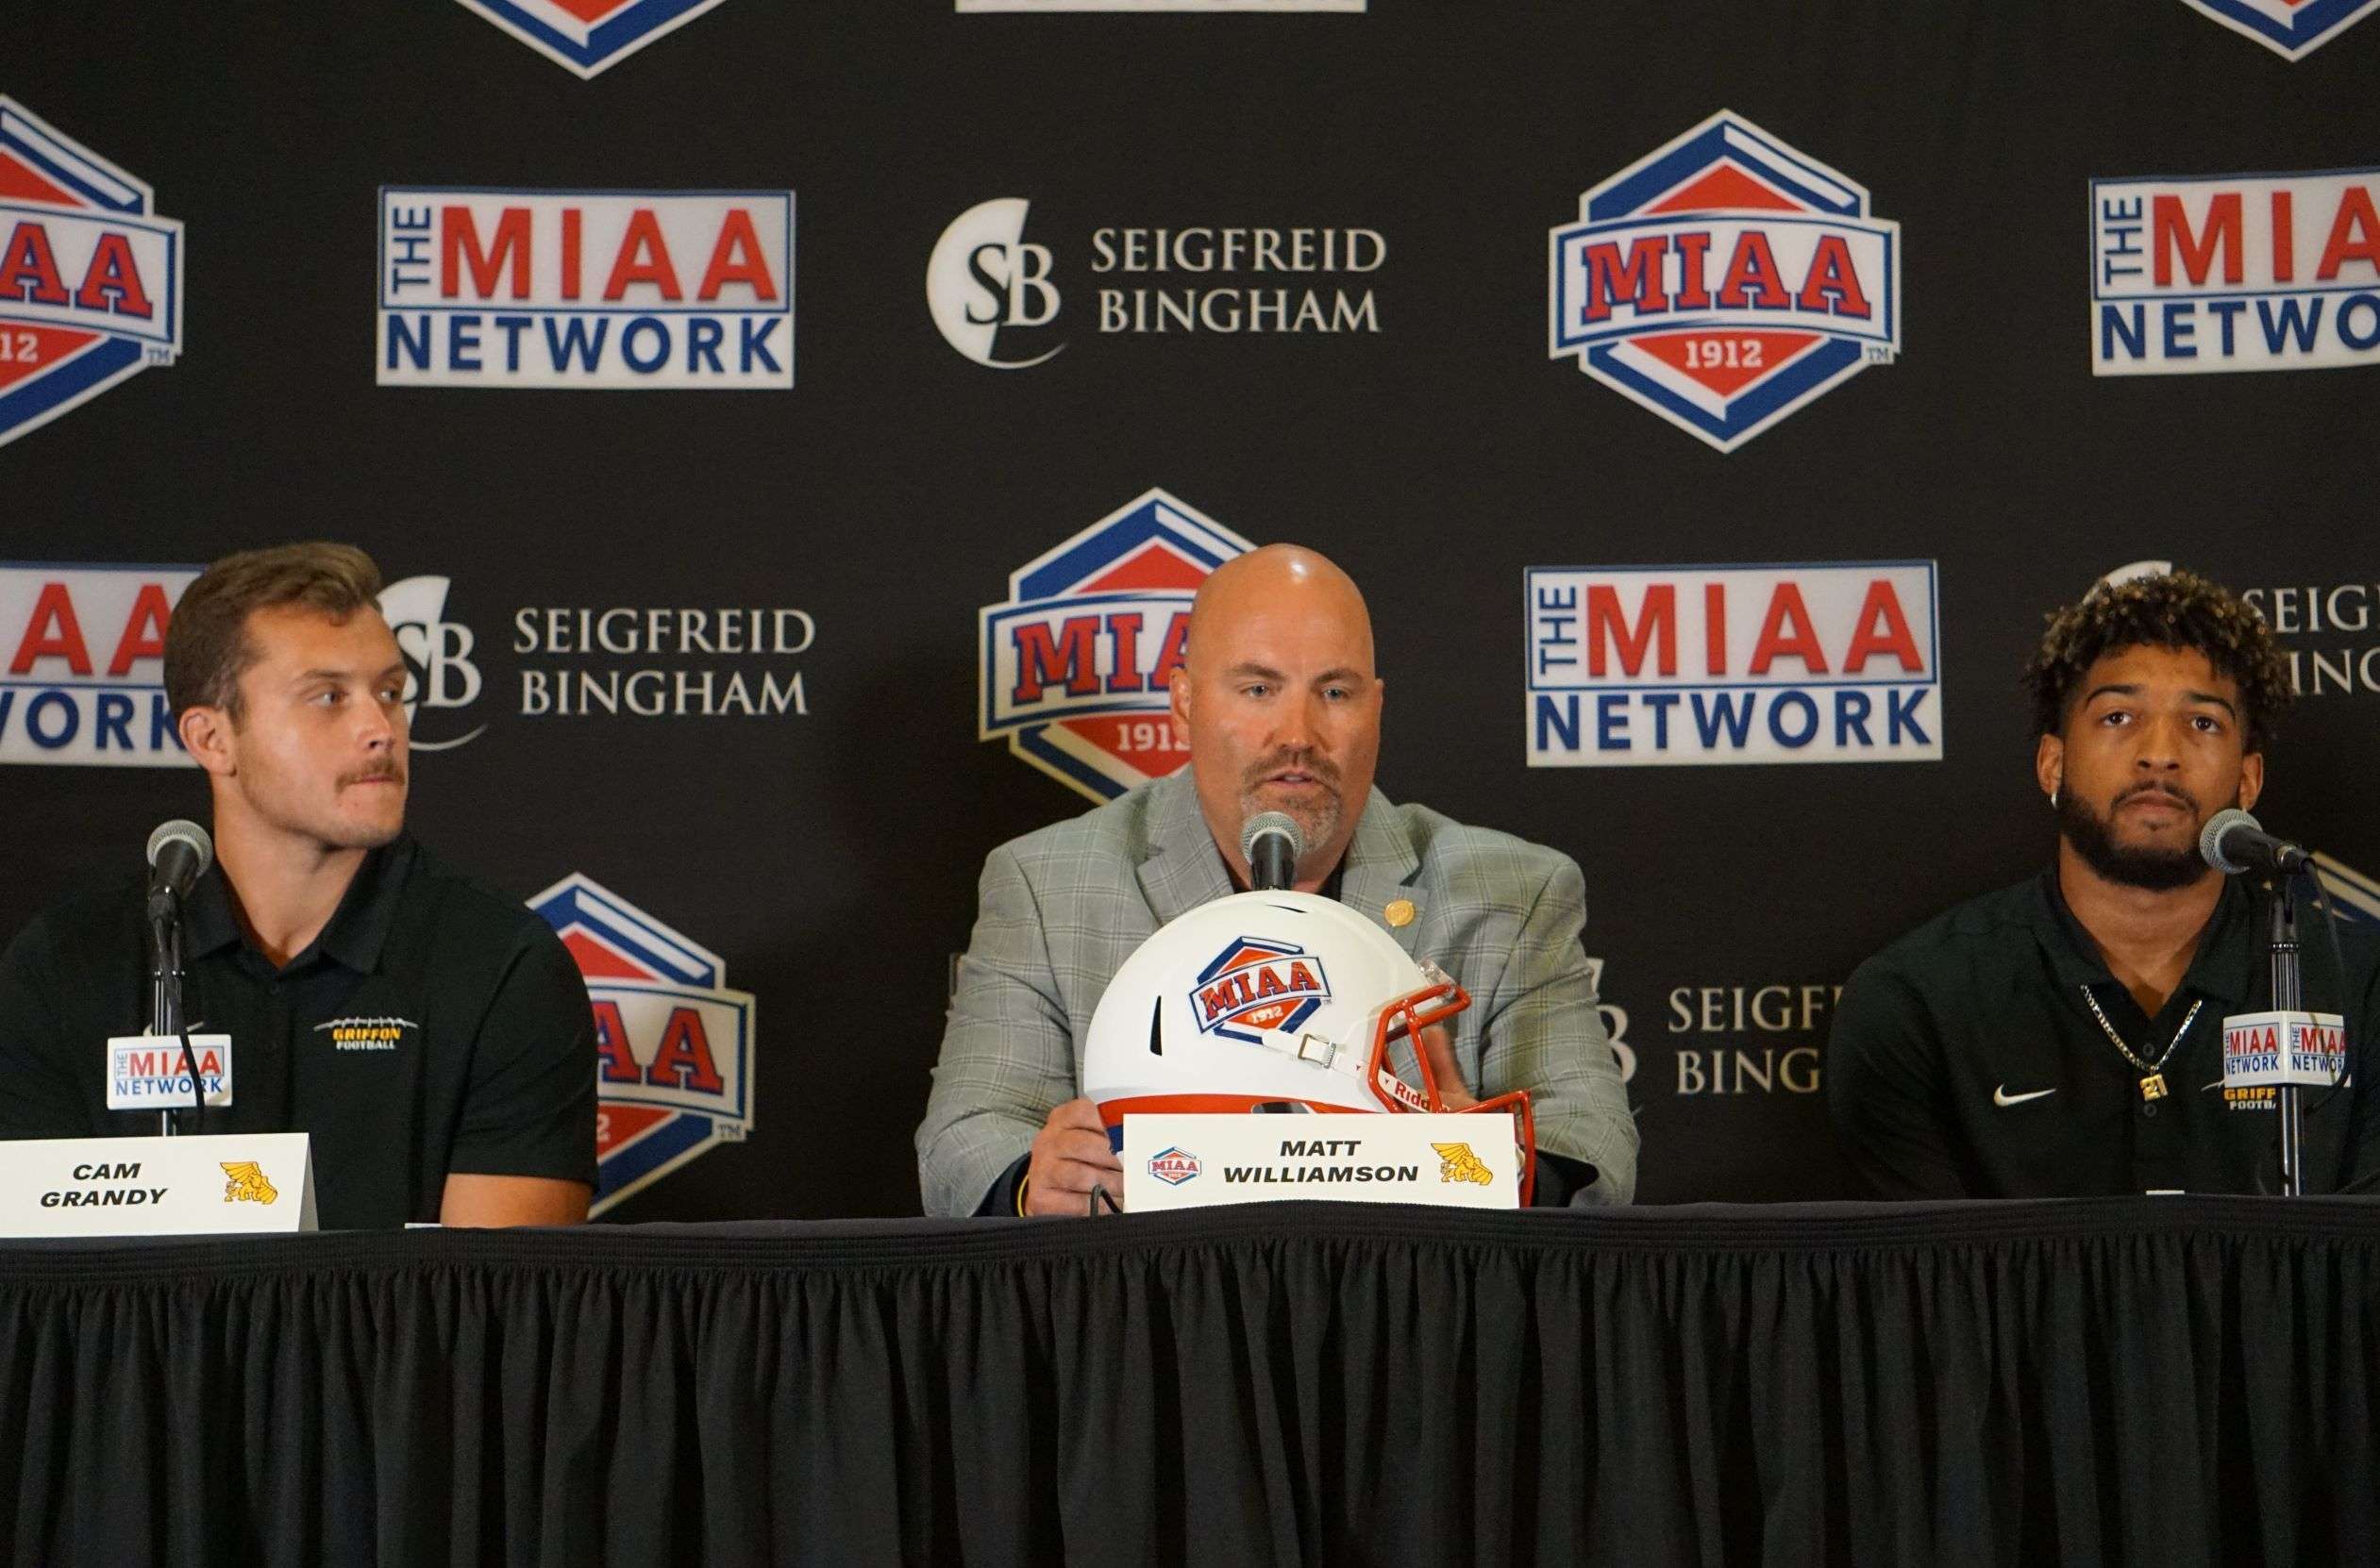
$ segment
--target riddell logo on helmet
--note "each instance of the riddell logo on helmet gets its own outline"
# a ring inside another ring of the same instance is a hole
[[[1252,1031],[1292,1031],[1332,997],[1329,981],[1319,958],[1294,944],[1241,937],[1201,971],[1189,998],[1200,1030],[1237,1040],[1253,1040]]]

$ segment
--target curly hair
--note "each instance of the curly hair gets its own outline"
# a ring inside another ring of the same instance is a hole
[[[2240,598],[2214,581],[2182,569],[2096,587],[2078,602],[2051,613],[2041,642],[2027,665],[2023,681],[2032,693],[2037,733],[2060,734],[2085,675],[2101,658],[2128,647],[2148,646],[2198,651],[2217,672],[2237,683],[2241,698],[2245,751],[2261,752],[2294,696],[2288,669],[2262,617]]]

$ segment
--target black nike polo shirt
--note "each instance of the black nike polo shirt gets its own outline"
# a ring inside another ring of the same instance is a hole
[[[2223,1017],[2271,1009],[2266,896],[2235,878],[2225,887],[2185,978],[2154,1020],[2112,976],[2090,938],[2063,903],[2053,872],[1954,908],[1861,964],[1842,993],[1825,1054],[1824,1087],[1831,1123],[1849,1163],[1874,1194],[1896,1198],[2018,1197],[2134,1193],[2152,1191],[2275,1193],[2280,1187],[2275,1091],[2226,1092],[2221,1082]],[[2352,1074],[2338,1089],[2301,1091],[2306,1193],[2380,1188],[2380,1064],[2371,1031],[2380,1013],[2380,943],[2365,926],[2338,927],[2347,973],[2343,986],[2319,915],[2298,897],[2305,1007],[2346,1015]],[[2164,1097],[2143,1095],[2143,1074],[2107,1036],[2111,1028],[2144,1063],[2163,1059]]]
[[[203,1131],[310,1133],[320,1224],[326,1228],[380,1227],[437,1219],[449,1172],[595,1180],[595,1059],[591,1005],[581,977],[555,933],[524,905],[448,867],[407,836],[370,855],[316,942],[277,971],[242,934],[218,866],[194,887],[185,905],[185,1011],[192,1032],[230,1035],[233,1105],[205,1109]],[[142,1032],[148,1003],[142,882],[132,880],[74,896],[37,917],[0,956],[0,1138],[156,1135],[159,1110],[109,1110],[106,1041]]]

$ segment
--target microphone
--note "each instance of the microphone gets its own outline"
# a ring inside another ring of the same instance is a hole
[[[185,896],[212,862],[213,853],[210,836],[203,826],[186,820],[173,820],[157,826],[147,842],[146,857],[151,869],[149,888],[152,900],[161,893],[168,893],[177,900]]]
[[[2233,876],[2253,872],[2284,876],[2304,870],[2311,859],[2305,848],[2264,832],[2254,815],[2234,807],[2218,812],[2204,824],[2199,842],[2200,856],[2215,870]]]
[[[213,861],[211,836],[196,823],[177,819],[161,824],[148,839],[146,855],[151,869],[147,897],[149,948],[152,961],[150,1035],[180,1040],[183,1066],[193,1084],[193,1128],[204,1133],[205,1092],[192,1041],[183,1018],[181,901]],[[160,1110],[160,1132],[167,1136],[176,1133],[174,1109]]]
[[[1280,811],[1266,811],[1249,818],[1240,834],[1240,846],[1249,870],[1252,891],[1283,891],[1294,887],[1297,863],[1305,846],[1301,831],[1293,818]]]

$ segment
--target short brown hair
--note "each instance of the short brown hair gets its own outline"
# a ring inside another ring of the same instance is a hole
[[[259,655],[244,634],[249,614],[262,609],[302,605],[338,622],[375,603],[383,584],[380,572],[369,556],[354,545],[314,541],[237,553],[214,561],[186,590],[168,619],[163,658],[165,688],[175,718],[198,705],[225,709],[236,721],[241,715],[240,677]]]
[[[2125,648],[2146,646],[2199,651],[2218,673],[2235,681],[2241,694],[2244,750],[2261,752],[2294,696],[2288,670],[2261,615],[2223,586],[2190,572],[2178,570],[2096,587],[2080,600],[2051,614],[2043,640],[2025,671],[2038,734],[2061,734],[2078,685],[2099,659]]]

